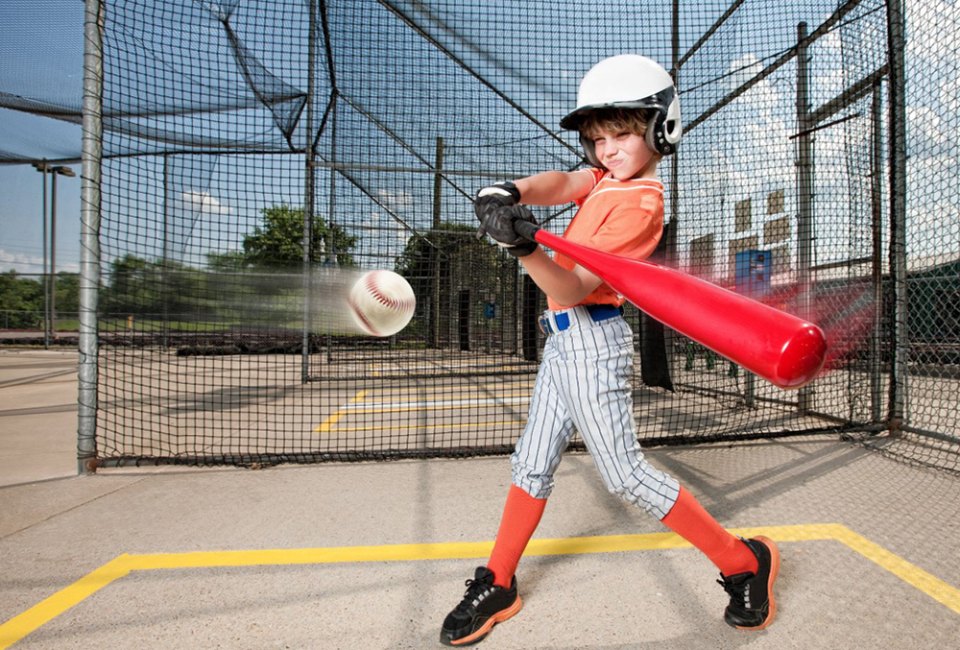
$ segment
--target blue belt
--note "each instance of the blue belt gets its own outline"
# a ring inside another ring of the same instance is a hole
[[[619,316],[623,315],[624,311],[622,307],[604,304],[585,305],[585,307],[593,322],[601,322]],[[570,317],[567,312],[559,312],[554,315],[555,327],[550,318],[542,315],[539,319],[539,323],[542,330],[547,334],[551,334],[566,330],[570,327],[571,323]]]

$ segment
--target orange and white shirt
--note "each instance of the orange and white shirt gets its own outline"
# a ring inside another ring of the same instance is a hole
[[[594,175],[595,184],[588,194],[575,201],[579,209],[562,236],[569,241],[612,254],[635,259],[645,259],[652,254],[663,233],[664,206],[663,199],[664,186],[657,179],[632,179],[620,182],[602,169],[586,170]],[[597,304],[622,305],[626,299],[602,282],[594,291],[578,304]],[[571,271],[577,263],[560,253],[554,253],[554,261],[561,267]],[[575,305],[561,305],[548,296],[548,308],[552,310],[566,309]]]

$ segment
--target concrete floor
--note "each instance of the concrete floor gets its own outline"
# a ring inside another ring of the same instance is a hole
[[[75,360],[69,352],[0,349],[0,647],[33,648],[436,648],[441,619],[460,600],[464,581],[487,556],[509,483],[509,462],[503,458],[275,467],[268,469],[113,469],[90,476],[75,476]],[[911,466],[835,438],[790,438],[768,442],[650,450],[649,457],[685,484],[723,524],[746,536],[763,532],[779,542],[783,558],[776,622],[764,632],[748,633],[731,629],[721,621],[726,599],[709,562],[646,515],[607,494],[588,455],[571,454],[562,462],[557,488],[518,572],[524,611],[494,629],[483,648],[954,648],[960,635],[960,481],[952,474]]]

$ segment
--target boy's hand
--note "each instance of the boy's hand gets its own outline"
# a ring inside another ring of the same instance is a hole
[[[519,204],[520,194],[515,185],[510,181],[483,188],[478,193],[474,203],[475,212],[481,224],[479,235],[488,234],[503,248],[516,257],[522,257],[530,254],[537,248],[537,244],[522,237],[514,231],[513,224],[517,219],[537,223],[530,210]]]
[[[529,240],[517,233],[514,227],[514,223],[520,220],[527,221],[536,225],[537,221],[529,209],[522,205],[516,205],[508,207],[501,206],[485,212],[485,216],[481,218],[481,228],[503,248],[514,257],[523,257],[534,252],[539,245],[535,242]]]
[[[475,202],[475,209],[479,218],[481,206],[512,206],[520,203],[520,192],[514,183],[510,181],[506,181],[482,188],[477,194]]]

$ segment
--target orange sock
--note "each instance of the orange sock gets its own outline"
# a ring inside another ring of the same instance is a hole
[[[531,496],[525,491],[515,485],[511,485],[507,498],[493,550],[487,566],[494,574],[494,584],[505,588],[509,588],[518,564],[527,544],[539,523],[546,504],[546,499],[538,499]]]
[[[662,519],[662,523],[699,549],[719,568],[722,575],[729,576],[745,572],[755,573],[758,569],[757,558],[742,540],[726,531],[699,503],[685,488],[681,487],[678,500],[667,515]]]

